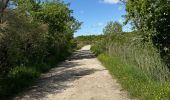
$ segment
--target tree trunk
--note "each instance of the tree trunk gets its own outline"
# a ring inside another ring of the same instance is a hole
[[[3,13],[5,9],[6,8],[9,1],[10,0],[1,0],[0,9],[0,23],[3,23],[2,19],[3,15]]]

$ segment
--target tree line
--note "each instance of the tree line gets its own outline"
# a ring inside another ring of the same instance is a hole
[[[23,88],[27,86],[36,78],[41,74],[39,73],[46,71],[55,65],[58,61],[62,60],[71,53],[76,45],[73,39],[73,33],[80,27],[81,23],[76,20],[72,15],[73,11],[69,8],[69,4],[66,4],[61,1],[57,0],[27,0],[8,0],[1,0],[1,11],[0,36],[0,96],[5,98],[12,94],[13,94],[19,91]],[[6,8],[7,4],[9,6]]]

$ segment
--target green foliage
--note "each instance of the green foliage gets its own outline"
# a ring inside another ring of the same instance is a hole
[[[21,66],[17,66],[19,67],[16,67],[10,70],[8,74],[6,79],[5,80],[5,84],[6,88],[11,89],[6,92],[14,92],[14,93],[19,91],[24,87],[26,87],[30,85],[30,83],[32,83],[35,79],[39,77],[40,74],[35,69],[27,67]]]
[[[14,94],[15,94],[20,91],[24,88],[29,86],[32,82],[33,83],[34,80],[39,77],[40,73],[38,72],[33,68],[31,68],[23,66],[18,66],[16,67],[11,69],[7,75],[7,76],[4,77],[3,80],[0,80],[4,82],[0,82],[0,84],[2,87],[0,89],[0,98],[6,100],[4,99],[9,99],[6,97],[9,97],[13,95]]]
[[[31,11],[38,11],[41,7],[41,0],[11,0],[13,5],[16,5],[18,7],[16,8],[20,13],[24,14],[28,13],[26,14],[31,13],[33,12]]]
[[[144,38],[150,41],[151,40],[156,47],[161,50],[160,54],[161,52],[162,59],[163,57],[165,61],[169,62],[170,46],[170,37],[169,33],[170,29],[170,11],[169,13],[170,7],[170,1],[168,0],[134,0],[128,0],[126,4],[126,10],[128,13],[126,16],[127,21],[125,22],[132,22],[133,26],[134,24],[135,29],[143,31],[143,34],[142,34]]]
[[[103,46],[105,47],[101,47],[97,49],[99,50],[100,48],[102,51],[114,56],[121,58],[124,62],[129,63],[138,67],[145,72],[145,73],[149,75],[147,76],[154,80],[166,81],[169,77],[169,71],[167,67],[162,61],[161,56],[160,58],[159,51],[155,48],[154,48],[153,44],[149,42],[147,44],[146,42],[144,43],[142,38],[137,34],[141,34],[140,33],[132,32],[130,33],[123,33],[119,35],[118,34],[116,38],[114,35],[109,35],[111,39],[108,42],[108,37],[102,41],[100,41],[100,46],[104,45]],[[96,45],[98,45],[97,43]],[[95,45],[94,46],[95,48]],[[104,48],[106,49],[103,49]]]
[[[16,5],[16,9],[12,10],[6,10],[2,17],[3,23],[0,24],[0,96],[5,98],[9,95],[13,93],[18,92],[23,88],[29,85],[33,80],[37,78],[39,73],[48,71],[52,67],[56,65],[59,61],[64,60],[66,56],[67,56],[74,50],[75,44],[73,40],[73,33],[79,28],[80,24],[72,15],[72,10],[69,9],[68,4],[63,4],[65,3],[59,1],[51,2],[47,2],[41,3],[34,0],[12,0]]]
[[[123,32],[122,31],[122,25],[118,22],[111,22],[113,21],[109,22],[105,28],[104,28],[103,32],[104,34],[108,34],[115,33],[115,34]]]
[[[75,38],[74,39],[77,44],[77,47],[80,48],[85,45],[87,45],[91,44],[91,45],[99,40],[102,40],[104,37],[104,35],[89,35],[87,36],[79,36]]]
[[[158,50],[154,47],[152,43],[148,42],[143,42],[143,39],[140,32],[131,32],[131,33],[109,34],[106,35],[104,39],[97,42],[92,46],[92,51],[98,54],[99,59],[108,69],[112,75],[114,75],[122,85],[124,89],[125,89],[129,92],[131,96],[136,97],[142,100],[151,100],[155,99],[159,100],[164,99],[169,99],[170,92],[169,87],[170,89],[169,83],[170,73],[167,66],[163,63]]]
[[[3,6],[3,4],[2,0],[0,2],[0,8],[4,7]]]
[[[157,81],[150,80],[142,70],[135,66],[130,63],[127,63],[122,60],[122,59],[117,56],[110,55],[106,54],[102,54],[98,56],[98,58],[105,66],[113,76],[115,79],[115,77],[117,78],[119,83],[121,83],[122,87],[126,90],[128,91],[128,92],[131,96],[131,98],[135,98],[134,97],[141,100],[164,100],[162,99],[168,100],[170,97],[170,87],[169,83]]]
[[[6,21],[6,26],[2,27],[0,33],[1,33],[0,38],[0,52],[1,58],[0,56],[1,66],[0,64],[2,70],[0,70],[1,72],[8,71],[9,68],[10,70],[10,67],[20,65],[22,64],[27,65],[33,63],[38,63],[42,61],[45,58],[46,50],[47,35],[46,34],[47,30],[45,30],[41,28],[42,26],[37,24],[33,24],[29,22],[29,19],[17,12],[9,11],[4,14],[4,16],[5,16],[3,20]]]
[[[104,40],[98,40],[97,42],[93,44],[91,49],[93,52],[94,53],[97,55],[98,55],[106,51],[107,47],[106,46],[107,42],[104,42]]]
[[[68,50],[70,46],[74,45],[73,43],[72,45],[73,33],[79,28],[80,24],[73,16],[71,16],[72,11],[68,8],[68,5],[58,2],[51,2],[53,3],[49,3],[42,5],[42,9],[37,12],[34,12],[33,14],[33,18],[48,25],[48,36],[49,34],[48,41],[48,49],[49,55],[47,56],[52,56],[52,58],[59,56],[58,57],[57,59],[61,58],[62,60],[65,55],[66,54],[62,54],[62,52],[69,52],[66,50]],[[51,60],[50,58],[49,60]],[[52,12],[54,13],[51,13]]]

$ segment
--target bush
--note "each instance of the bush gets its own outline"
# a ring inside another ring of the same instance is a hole
[[[37,70],[39,72],[45,72],[49,71],[49,70],[52,66],[47,65],[49,64],[43,63],[37,63],[39,64],[35,64],[30,67],[33,68]]]
[[[169,36],[170,28],[170,11],[169,13],[170,7],[170,0],[155,0],[154,2],[151,0],[128,0],[126,3],[126,11],[129,12],[125,15],[126,19],[126,23],[129,22],[133,25],[136,30],[141,31],[142,31],[142,33],[141,35],[147,40],[152,42],[160,51],[161,56],[163,60],[167,63],[167,66],[169,63],[169,70],[170,68],[170,44],[170,34]]]
[[[102,40],[99,41],[92,45],[92,46],[91,50],[97,55],[98,55],[106,51],[106,43]]]
[[[90,45],[88,44],[92,45],[96,42],[103,39],[104,37],[104,35],[90,35],[86,36],[79,36],[75,38],[74,37],[74,41],[76,41],[78,49],[79,48],[80,48],[84,46],[85,45]]]
[[[51,68],[56,65],[59,61],[64,60],[66,56],[67,56],[74,50],[75,44],[73,40],[73,33],[79,28],[80,24],[72,15],[72,10],[69,9],[68,4],[65,4],[61,1],[52,1],[41,3],[34,0],[30,2],[30,0],[14,0],[9,3],[14,5],[16,9],[9,9],[4,12],[0,18],[1,21],[0,26],[0,95],[9,95],[13,93],[18,92],[23,88],[27,86],[35,79],[39,76],[39,73],[48,71]],[[25,66],[32,66],[30,67],[23,67]]]
[[[2,81],[4,81],[2,87],[3,85],[3,89],[2,90],[4,94],[2,95],[9,95],[19,92],[17,91],[21,91],[24,88],[30,85],[35,79],[39,77],[40,73],[35,70],[35,69],[23,66],[18,66],[10,70],[8,74],[7,73],[7,77]]]

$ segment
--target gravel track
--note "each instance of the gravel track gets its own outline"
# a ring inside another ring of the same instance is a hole
[[[129,99],[126,92],[122,90],[121,86],[117,83],[116,79],[112,78],[108,71],[107,71],[90,51],[90,45],[88,45],[79,50],[78,50],[71,56],[65,61],[61,63],[55,68],[51,69],[48,73],[42,74],[42,76],[36,81],[34,85],[29,88],[24,92],[18,96],[13,99],[16,100],[129,100]]]

